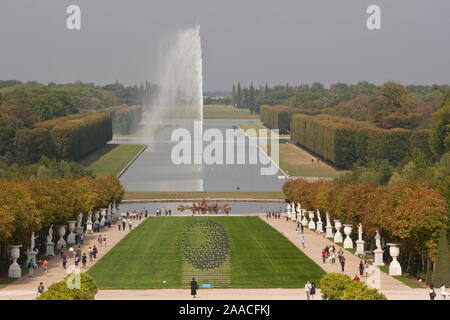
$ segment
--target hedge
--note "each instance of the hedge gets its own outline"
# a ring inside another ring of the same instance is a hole
[[[113,126],[113,134],[120,134],[124,135],[131,134],[136,132],[142,119],[143,113],[143,107],[139,105],[134,106],[122,105],[120,106],[106,109],[111,115]]]
[[[358,160],[365,162],[370,159],[385,159],[391,162],[397,162],[410,155],[417,149],[430,154],[427,141],[428,137],[428,130],[410,130],[398,128],[394,129],[380,129],[370,122],[358,121],[348,118],[338,117],[324,114],[313,116],[302,114],[297,114],[292,116],[291,125],[291,138],[298,143],[324,158],[339,167],[347,168],[350,167]]]
[[[49,286],[48,289],[41,294],[34,300],[95,300],[95,295],[98,291],[98,289],[94,279],[89,275],[85,273],[80,273],[80,288],[78,289],[75,288],[69,289],[67,281],[71,275],[69,275],[63,280],[55,283]]]
[[[311,115],[316,115],[320,113],[319,111],[309,110],[305,110],[297,108],[289,107],[282,105],[271,106],[269,105],[262,105],[260,108],[260,120],[267,126],[272,129],[278,129],[282,133],[286,133],[290,131],[291,120],[293,115],[300,113]]]

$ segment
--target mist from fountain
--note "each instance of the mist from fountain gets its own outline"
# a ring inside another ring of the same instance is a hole
[[[203,89],[202,66],[202,55],[200,33],[200,28],[197,24],[195,27],[177,31],[173,36],[167,37],[161,46],[158,77],[158,82],[160,89],[157,96],[151,105],[146,106],[146,111],[143,123],[145,126],[145,135],[151,139],[157,135],[160,129],[165,127],[180,128],[187,128],[193,137],[193,127],[194,121],[203,121]]]

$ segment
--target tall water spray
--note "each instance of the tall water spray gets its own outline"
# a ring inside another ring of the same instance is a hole
[[[145,121],[148,128],[146,134],[151,137],[155,135],[160,129],[168,126],[170,127],[185,128],[192,132],[194,121],[203,121],[203,91],[202,68],[202,55],[200,35],[200,26],[190,28],[176,32],[174,36],[169,38],[162,47],[159,65],[158,83],[160,88],[159,92],[152,105],[147,108],[148,112]]]

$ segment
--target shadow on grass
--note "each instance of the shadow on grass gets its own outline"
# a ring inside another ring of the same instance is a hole
[[[118,144],[107,144],[93,152],[81,160],[80,163],[85,166],[88,167],[104,155],[112,151],[120,145]]]

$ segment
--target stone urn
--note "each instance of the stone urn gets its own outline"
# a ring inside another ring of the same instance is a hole
[[[402,269],[400,264],[397,259],[400,253],[400,244],[398,243],[388,243],[389,249],[389,253],[393,260],[392,261],[389,266],[389,275],[393,276],[402,275]]]
[[[351,238],[350,237],[352,230],[352,225],[350,224],[344,224],[344,232],[346,236],[346,237],[344,240],[344,241],[343,245],[345,249],[353,249],[353,242]]]
[[[334,235],[334,239],[333,239],[335,243],[342,243],[343,241],[343,237],[341,232],[340,231],[342,225],[340,221],[341,220],[334,220],[336,231],[336,233]]]
[[[72,245],[76,243],[75,239],[75,235],[77,235],[73,232],[75,229],[75,225],[76,221],[68,221],[69,235],[67,237],[67,244],[71,244]]]
[[[103,227],[105,225],[106,219],[105,217],[107,213],[107,209],[106,208],[102,208],[101,211],[100,215],[101,213],[100,227]]]
[[[308,228],[311,230],[315,230],[316,228],[316,226],[314,220],[315,214],[314,216],[314,211],[309,211],[309,219],[310,219],[308,224]]]
[[[304,227],[307,227],[308,225],[308,221],[306,215],[307,211],[305,209],[303,212],[303,217],[301,222]]]
[[[23,245],[11,245],[10,247],[9,245],[11,259],[13,260],[13,261],[9,268],[8,273],[9,278],[20,278],[21,276],[21,270],[20,266],[17,262],[17,260],[20,256],[20,249]]]
[[[100,214],[98,210],[97,209],[94,213],[94,224],[99,224],[100,222],[99,223],[99,218]]]
[[[66,232],[66,227],[65,225],[61,225],[59,226],[58,227],[58,234],[60,238],[59,239],[57,242],[57,249],[65,249],[66,247],[66,241],[64,240],[64,236]]]

